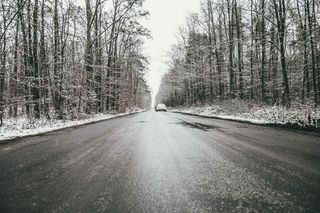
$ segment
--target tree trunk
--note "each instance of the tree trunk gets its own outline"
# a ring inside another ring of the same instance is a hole
[[[6,31],[4,29],[3,33],[3,38],[2,36],[3,42],[1,39],[0,42],[0,128],[3,124],[4,106],[5,106],[4,101],[4,86],[5,82],[6,66],[6,44],[7,40]],[[3,28],[3,30],[5,25],[6,26],[7,21],[5,16],[3,16],[3,23],[0,23],[1,28],[0,29]],[[5,5],[1,4],[2,9],[4,12],[4,6]],[[3,26],[3,27],[1,26],[2,24]]]
[[[18,42],[19,35],[19,27],[20,23],[19,22],[19,18],[17,18],[16,21],[15,41],[14,57],[14,61],[13,76],[12,75],[13,81],[11,81],[10,86],[12,89],[12,91],[10,99],[10,107],[9,114],[11,117],[12,113],[15,118],[17,115],[17,108],[18,106],[16,100],[13,101],[13,103],[12,103],[12,99],[16,99],[15,98],[17,95],[17,86],[18,66],[18,59],[19,41]]]
[[[234,49],[234,42],[233,17],[233,6],[232,2],[230,5],[230,0],[227,0],[228,21],[228,30],[229,40],[228,44],[229,48],[229,89],[230,97],[233,98],[235,97],[234,77],[233,59]]]
[[[266,61],[266,45],[265,20],[265,0],[261,0],[261,49],[262,53],[261,58],[261,80],[261,99],[262,101],[266,101],[266,87],[265,83],[266,73],[265,67]]]
[[[316,108],[318,104],[318,96],[317,79],[316,64],[315,53],[314,36],[313,27],[313,23],[312,16],[310,12],[310,4],[309,0],[306,0],[307,15],[308,19],[309,32],[310,42],[311,54],[312,64],[311,66],[312,70],[313,84],[314,102]]]
[[[40,117],[39,93],[39,81],[38,58],[38,0],[35,0],[34,4],[33,19],[33,79],[34,77],[33,82],[32,91],[34,106],[34,117],[37,119],[41,118]]]
[[[235,11],[236,23],[237,33],[237,37],[238,43],[237,41],[238,46],[237,51],[238,49],[238,63],[239,81],[239,95],[240,99],[242,99],[244,94],[243,93],[243,75],[242,71],[243,63],[243,59],[242,55],[243,55],[242,41],[242,37],[241,20],[241,9],[238,7],[237,2],[236,0],[235,1]]]
[[[54,83],[53,81],[54,86],[53,91],[53,95],[54,107],[59,119],[63,118],[62,117],[62,112],[61,107],[60,96],[59,87],[60,89],[59,76],[61,71],[60,68],[60,53],[59,48],[60,50],[59,33],[59,27],[58,8],[58,0],[54,0],[54,14],[53,18],[54,26],[54,56],[53,54],[54,62],[54,79],[53,77]]]
[[[286,63],[285,42],[285,37],[286,19],[286,15],[285,0],[279,0],[279,4],[277,4],[276,0],[273,0],[274,4],[275,12],[277,21],[277,25],[279,37],[280,52],[283,81],[283,93],[282,95],[283,105],[290,106],[290,96],[288,79],[287,72]]]

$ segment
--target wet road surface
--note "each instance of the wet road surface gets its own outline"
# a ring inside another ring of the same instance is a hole
[[[0,212],[320,212],[320,137],[310,134],[234,122],[170,113],[149,111],[76,128],[63,130],[36,137],[28,138],[6,145],[0,145]]]

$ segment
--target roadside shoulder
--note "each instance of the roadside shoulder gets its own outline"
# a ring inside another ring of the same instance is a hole
[[[23,138],[42,135],[48,133],[70,128],[80,127],[86,125],[102,122],[108,120],[114,119],[139,113],[145,112],[147,110],[137,110],[131,112],[125,113],[115,114],[96,114],[91,117],[86,119],[74,120],[36,120],[31,124],[25,119],[17,119],[12,121],[8,124],[0,128],[0,145],[9,143],[18,139]]]
[[[240,117],[231,116],[227,116],[205,115],[197,113],[187,112],[182,110],[174,109],[170,109],[169,112],[182,114],[187,115],[200,117],[214,119],[230,121],[234,122],[250,124],[254,125],[267,127],[271,127],[288,130],[296,131],[303,134],[308,133],[316,136],[320,136],[320,128],[319,128],[312,126],[302,126],[295,123],[276,123],[268,122],[256,119],[244,119]]]

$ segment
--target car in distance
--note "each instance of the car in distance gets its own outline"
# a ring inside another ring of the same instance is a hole
[[[164,104],[157,104],[155,108],[155,111],[158,111],[156,112],[161,111],[166,111],[167,109],[166,110],[166,105]]]

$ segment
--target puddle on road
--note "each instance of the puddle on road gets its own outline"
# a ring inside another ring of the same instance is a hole
[[[148,123],[148,121],[137,121],[137,123]]]
[[[217,131],[222,131],[219,127],[212,125],[204,124],[196,122],[194,123],[189,122],[182,120],[180,121],[182,122],[177,123],[184,126],[193,128],[202,130],[203,131],[208,131],[212,129],[219,130]]]

